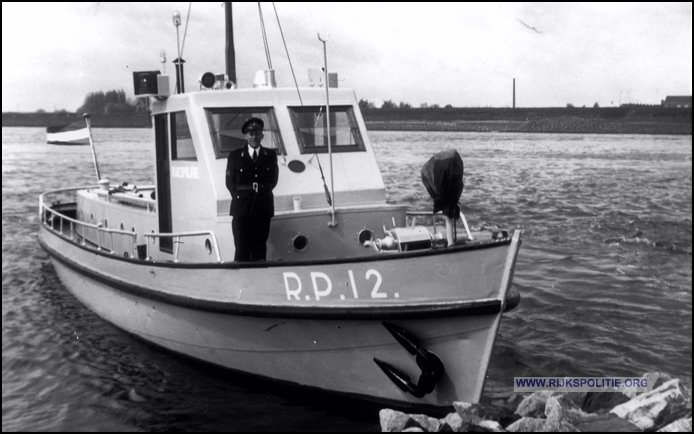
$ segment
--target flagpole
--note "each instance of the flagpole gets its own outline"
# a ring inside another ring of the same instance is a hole
[[[97,179],[97,181],[101,181],[100,173],[97,160],[94,144],[92,139],[89,116],[90,118],[90,114],[86,113],[82,115],[85,119],[88,131],[88,136],[92,153]]]

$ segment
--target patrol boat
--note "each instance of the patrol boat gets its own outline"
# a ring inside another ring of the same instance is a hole
[[[208,363],[273,380],[400,406],[449,406],[455,401],[477,402],[480,398],[502,314],[518,304],[520,296],[510,291],[515,262],[520,245],[520,231],[473,232],[452,230],[451,219],[433,216],[432,210],[412,212],[404,205],[387,204],[384,184],[354,91],[326,86],[297,89],[276,87],[272,70],[261,72],[253,88],[240,89],[225,75],[205,74],[199,91],[169,94],[168,77],[152,71],[134,73],[135,94],[150,97],[155,155],[155,185],[140,186],[100,179],[99,185],[62,189],[39,195],[40,244],[48,253],[63,284],[75,297],[106,321],[147,342]],[[279,161],[279,183],[274,191],[276,214],[272,221],[266,262],[234,263],[234,244],[229,213],[231,197],[225,186],[226,157],[230,151],[246,144],[240,129],[245,119],[258,116],[265,124],[263,145],[277,153]],[[323,174],[332,180],[327,204]],[[446,177],[434,167],[434,178]]]

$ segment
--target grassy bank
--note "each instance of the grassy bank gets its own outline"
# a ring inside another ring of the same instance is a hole
[[[57,125],[66,125],[78,121],[84,124],[83,116],[72,113],[28,113],[8,112],[2,114],[2,127],[45,127]],[[97,128],[149,128],[150,126],[148,114],[143,112],[130,113],[98,114],[90,115],[90,122],[92,127]]]
[[[664,108],[657,106],[636,106],[613,108],[477,108],[421,109],[369,109],[362,111],[369,130],[435,131],[504,132],[564,133],[649,134],[692,134],[691,109]]]
[[[609,108],[424,108],[400,109],[366,109],[362,111],[368,130],[421,131],[522,132],[544,133],[596,133],[619,134],[669,134],[692,135],[692,109],[665,108],[658,106],[632,106]],[[2,113],[2,127],[46,127],[52,125],[59,125],[81,120],[81,116],[68,113],[10,113]],[[134,113],[91,115],[91,125],[96,128],[150,128],[148,113]]]

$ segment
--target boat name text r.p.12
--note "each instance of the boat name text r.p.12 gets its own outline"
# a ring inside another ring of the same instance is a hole
[[[332,293],[333,287],[332,281],[326,273],[322,272],[310,272],[310,277],[313,289],[313,295],[316,301],[326,298]],[[370,295],[370,299],[385,299],[389,297],[388,293],[384,292],[380,290],[383,279],[380,273],[374,269],[368,269],[365,274],[363,285],[371,284]],[[301,299],[301,294],[303,287],[302,281],[299,275],[294,272],[284,272],[283,277],[288,301]],[[349,283],[345,285],[351,288],[350,298],[358,299],[359,295],[353,270],[348,270]],[[307,293],[303,298],[308,301],[313,297]],[[346,295],[341,293],[339,296],[341,300],[346,300]],[[399,293],[394,293],[393,296],[399,299]]]

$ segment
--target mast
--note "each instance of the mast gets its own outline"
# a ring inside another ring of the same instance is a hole
[[[226,73],[230,81],[236,85],[237,79],[236,80],[235,57],[235,52],[233,35],[232,2],[225,2],[225,18],[226,40]]]

